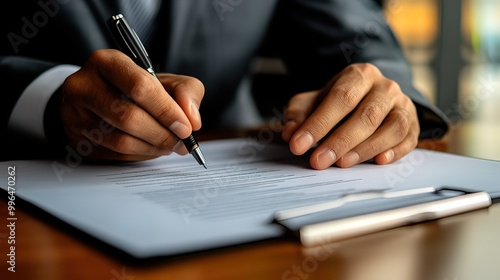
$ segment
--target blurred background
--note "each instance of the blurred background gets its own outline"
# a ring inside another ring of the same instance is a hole
[[[450,151],[470,156],[500,160],[500,0],[381,0],[385,15],[402,45],[413,70],[415,85],[430,101],[444,111],[453,123],[450,134],[456,135],[449,148]]]

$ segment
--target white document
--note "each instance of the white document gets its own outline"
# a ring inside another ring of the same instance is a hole
[[[283,234],[283,228],[271,222],[276,211],[328,201],[347,194],[373,190],[393,190],[447,186],[487,191],[494,196],[500,196],[500,162],[476,159],[417,149],[396,163],[383,166],[367,163],[347,169],[334,167],[321,171],[312,170],[309,166],[307,156],[299,157],[292,155],[285,146],[264,143],[249,138],[202,142],[201,147],[207,161],[208,171],[198,165],[190,155],[184,157],[173,155],[148,161],[118,164],[83,164],[72,154],[61,160],[0,162],[2,188],[7,190],[7,168],[15,166],[16,176],[15,195],[29,202],[71,225],[131,255],[139,258],[172,255],[222,247],[277,237]]]

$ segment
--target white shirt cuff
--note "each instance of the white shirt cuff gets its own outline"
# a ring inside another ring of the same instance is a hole
[[[48,70],[43,73],[28,85],[18,100],[10,116],[8,124],[9,130],[15,131],[39,140],[45,140],[46,138],[44,128],[44,115],[47,104],[52,95],[62,84],[67,77],[81,68],[73,65],[59,65]]]

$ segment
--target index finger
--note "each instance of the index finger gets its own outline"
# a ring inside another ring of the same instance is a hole
[[[115,50],[106,50],[104,51],[95,51],[91,57],[90,61],[97,63],[99,74],[128,97],[136,104],[142,108],[151,115],[161,124],[166,127],[181,139],[187,138],[192,133],[192,128],[188,118],[181,108],[165,90],[159,80],[137,65],[127,55]]]
[[[199,130],[201,127],[201,118],[199,110],[205,91],[203,83],[199,80],[193,77],[180,75],[168,74],[163,73],[158,75],[159,78],[164,87],[171,96],[186,114],[191,124],[193,130]]]

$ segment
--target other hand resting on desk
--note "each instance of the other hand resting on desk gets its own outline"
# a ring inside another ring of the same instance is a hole
[[[416,109],[410,98],[402,92],[397,83],[383,76],[377,68],[370,64],[354,64],[349,66],[331,80],[323,89],[299,94],[292,97],[284,114],[285,124],[283,131],[283,137],[285,141],[289,141],[291,151],[297,155],[302,155],[314,145],[320,142],[310,157],[310,165],[316,169],[324,169],[334,164],[340,167],[350,167],[359,163],[373,158],[377,164],[386,164],[398,160],[416,147],[420,130]],[[336,127],[345,118],[344,122]]]

